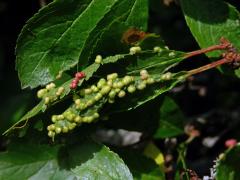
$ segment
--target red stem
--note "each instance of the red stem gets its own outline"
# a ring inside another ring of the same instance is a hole
[[[229,63],[229,60],[225,58],[222,59],[214,62],[213,62],[204,66],[200,67],[199,68],[188,71],[188,75],[191,75],[189,76],[196,74],[197,74],[204,71],[214,68],[223,64]]]

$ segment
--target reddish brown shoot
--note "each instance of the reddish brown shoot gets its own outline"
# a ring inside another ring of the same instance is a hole
[[[233,47],[232,44],[226,39],[222,37],[220,40],[220,44],[211,46],[210,47],[199,50],[198,50],[191,52],[187,53],[185,57],[186,58],[192,57],[198,55],[203,54],[217,50],[229,50],[231,49],[232,51]]]
[[[189,76],[200,73],[201,72],[214,68],[224,64],[230,64],[236,67],[239,67],[240,63],[240,55],[229,41],[224,38],[221,38],[220,41],[221,42],[219,45],[215,45],[201,50],[195,51],[189,53],[185,56],[186,58],[190,57],[204,53],[210,52],[216,50],[226,50],[226,52],[222,54],[222,56],[223,58],[219,60],[206,65],[192,70],[188,71],[188,74]]]

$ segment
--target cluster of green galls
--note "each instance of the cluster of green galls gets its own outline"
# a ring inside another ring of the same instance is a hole
[[[168,72],[162,75],[160,78],[156,79],[150,76],[146,69],[140,70],[140,76],[131,76],[127,75],[120,78],[117,73],[108,74],[106,78],[101,78],[97,83],[90,86],[77,92],[74,97],[74,104],[69,108],[62,114],[58,115],[53,115],[51,119],[53,124],[49,125],[47,128],[48,132],[48,136],[52,138],[57,134],[66,133],[72,130],[83,123],[90,123],[96,121],[99,117],[98,111],[97,104],[103,102],[114,103],[116,99],[125,97],[127,93],[131,94],[137,91],[143,90],[149,85],[153,84],[162,80],[170,80],[172,77],[172,73]],[[43,98],[46,105],[56,100],[64,91],[64,87],[55,88],[55,84],[51,83],[44,88],[38,91],[38,97]],[[141,49],[137,47],[133,47],[130,50],[130,54],[140,53]],[[97,55],[95,63],[101,63],[101,57]],[[154,48],[154,52],[159,52],[159,49]],[[54,89],[54,93],[50,93],[50,89]]]

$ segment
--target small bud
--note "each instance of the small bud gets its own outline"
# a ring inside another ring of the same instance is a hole
[[[155,46],[157,47],[154,47],[153,51],[156,53],[158,53],[162,52],[162,50],[159,46]]]
[[[56,87],[57,86],[53,83],[51,83],[47,85],[46,88],[48,90],[50,90]]]
[[[125,91],[121,90],[118,94],[118,97],[121,98],[122,98],[126,95]]]
[[[169,47],[168,46],[164,46],[165,49],[168,50],[169,50]]]
[[[134,93],[136,91],[136,87],[134,85],[130,85],[130,87],[129,85],[127,89],[129,93]]]
[[[102,56],[101,55],[97,55],[95,59],[95,63],[100,64],[102,61]]]

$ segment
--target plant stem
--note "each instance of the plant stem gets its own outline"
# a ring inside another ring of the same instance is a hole
[[[213,62],[204,66],[200,67],[199,68],[188,71],[188,75],[190,76],[196,74],[197,74],[204,71],[217,67],[223,64],[229,63],[229,59],[223,58],[223,59]]]
[[[190,52],[185,55],[185,58],[188,58],[202,54],[204,54],[212,51],[219,50],[223,50],[227,48],[227,45],[223,44],[218,44],[220,45],[214,45],[207,48],[194,51]]]

